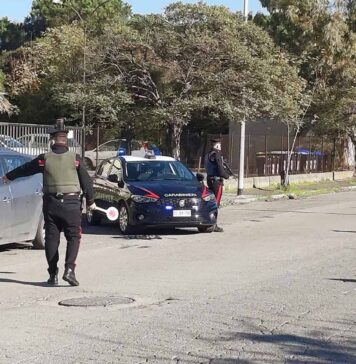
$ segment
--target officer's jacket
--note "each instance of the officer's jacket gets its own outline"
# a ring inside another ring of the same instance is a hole
[[[207,174],[208,177],[212,177],[214,176],[223,178],[228,179],[229,175],[224,168],[220,152],[214,149],[212,150],[206,154],[205,159],[205,163],[204,163]]]
[[[81,189],[86,197],[87,204],[91,205],[94,201],[93,184],[87,171],[81,162],[79,155],[73,155],[73,170],[76,171],[76,176],[72,173],[67,174],[70,178],[69,185],[75,183],[77,177],[80,186],[75,187],[71,186],[69,191],[57,191],[62,193],[73,192],[79,192]],[[29,176],[39,173],[45,173],[46,160],[48,157],[49,153],[40,155],[38,157],[6,174],[6,176],[9,180],[13,180],[17,178]],[[51,153],[59,155],[64,154],[68,152],[68,148],[63,145],[58,145],[56,144],[52,146],[52,151]],[[47,189],[46,191],[46,177],[44,177],[44,193],[52,193]],[[59,184],[66,184],[66,182],[57,180]],[[54,165],[50,168],[53,169]]]

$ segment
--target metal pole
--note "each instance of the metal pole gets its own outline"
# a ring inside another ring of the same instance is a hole
[[[245,115],[242,121],[241,120],[240,139],[240,161],[239,165],[238,186],[238,192],[237,190],[238,195],[242,195],[244,186],[244,171],[245,149]],[[247,24],[248,18],[248,0],[244,0],[244,13],[245,21]],[[243,92],[244,94],[244,89]]]
[[[249,21],[248,20],[248,0],[244,0],[244,14],[245,22]]]
[[[309,135],[309,152],[308,157],[309,161],[308,164],[308,170],[310,174],[312,172],[312,168],[313,162],[312,164],[311,148],[311,138]]]
[[[249,133],[247,141],[248,143],[247,152],[246,165],[246,169],[245,176],[247,177],[249,176],[250,156],[250,135]]]
[[[81,18],[83,29],[84,42],[83,49],[83,84],[84,98],[82,114],[82,120],[83,136],[82,141],[83,139],[82,146],[82,157],[84,161],[85,155],[86,134],[86,55],[87,37],[87,33],[86,26],[82,17]]]
[[[268,163],[267,148],[267,135],[265,132],[265,166],[264,173],[265,171],[264,175],[267,176],[268,174]]]
[[[332,160],[332,169],[333,175],[335,171],[335,167],[336,151],[336,138],[334,138],[333,141],[333,145]]]
[[[241,121],[241,127],[240,132],[241,130],[240,141],[240,161],[239,166],[238,185],[238,195],[242,195],[244,186],[244,162],[245,142],[245,121]]]
[[[321,143],[321,169],[323,173],[324,171],[324,139],[322,136]]]
[[[97,132],[96,145],[96,167],[98,166],[99,162],[99,157],[98,150],[100,142],[100,127],[98,124],[97,128]]]

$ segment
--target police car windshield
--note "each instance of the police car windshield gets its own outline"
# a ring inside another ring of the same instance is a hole
[[[192,172],[186,167],[178,161],[169,161],[151,160],[149,161],[142,161],[132,162],[134,161],[127,162],[126,169],[126,177],[128,181],[161,181],[165,180],[186,181],[191,181],[195,178]]]

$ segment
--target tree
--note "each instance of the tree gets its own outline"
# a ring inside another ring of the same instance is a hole
[[[287,56],[278,49],[266,33],[251,22],[246,24],[241,15],[232,13],[224,7],[208,6],[203,4],[187,5],[177,3],[169,6],[163,15],[134,16],[129,22],[112,23],[85,38],[85,29],[76,22],[49,30],[29,48],[22,49],[19,56],[9,65],[8,79],[13,95],[23,95],[30,93],[46,93],[54,104],[78,121],[84,104],[87,108],[87,121],[93,125],[105,120],[121,129],[125,124],[138,133],[145,133],[149,130],[164,129],[168,131],[170,148],[174,156],[180,158],[180,137],[183,129],[197,115],[209,115],[216,120],[250,120],[262,116],[291,118],[299,112],[301,95],[305,86]],[[86,64],[82,61],[84,49]],[[87,75],[83,83],[83,74]]]
[[[4,76],[2,72],[0,70],[0,114],[4,114],[11,115],[16,109],[7,99],[5,94],[4,81]]]
[[[266,34],[253,24],[245,24],[242,17],[223,7],[207,6],[201,3],[194,5],[185,5],[178,3],[169,6],[163,15],[154,15],[134,18],[130,23],[131,28],[136,29],[135,33],[116,33],[111,30],[104,36],[107,42],[102,42],[103,58],[117,79],[124,83],[132,94],[137,108],[144,108],[152,120],[168,129],[173,155],[179,158],[180,137],[183,129],[192,119],[192,115],[208,110],[229,119],[240,120],[244,117],[254,118],[263,115],[280,116],[282,112],[294,113],[303,87],[295,68],[289,65],[284,55],[280,53]],[[280,103],[288,105],[281,110]]]
[[[255,17],[255,22],[267,30],[279,45],[290,52],[299,64],[300,75],[308,82],[310,89],[314,88],[317,79],[318,83],[314,99],[307,116],[312,117],[315,113],[319,116],[318,121],[314,126],[315,130],[323,134],[327,134],[341,137],[347,135],[355,141],[355,129],[352,125],[355,116],[350,111],[355,110],[354,92],[355,86],[355,15],[355,2],[351,0],[344,1],[312,0],[263,0],[262,4],[268,9],[271,15],[267,16],[261,14]],[[354,166],[354,159],[349,161],[349,165]]]
[[[11,22],[8,18],[4,17],[5,18],[0,18],[0,52],[5,51],[13,50],[19,47],[24,43],[25,39],[25,33],[22,24]]]
[[[40,23],[45,24],[45,27],[55,27],[67,24],[71,24],[74,21],[78,21],[78,13],[85,22],[88,28],[93,32],[101,30],[111,21],[120,22],[120,23],[128,18],[131,14],[131,7],[122,1],[120,0],[111,0],[107,1],[103,0],[63,0],[62,4],[53,3],[53,0],[34,0],[32,6],[31,13],[27,20],[28,23],[36,24]]]

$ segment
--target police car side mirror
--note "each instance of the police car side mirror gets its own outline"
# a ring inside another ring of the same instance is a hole
[[[197,172],[196,177],[199,182],[203,182],[204,180],[204,175],[200,173],[198,173]]]
[[[119,182],[118,181],[118,176],[114,174],[110,175],[109,175],[107,179],[108,179],[108,181],[115,183]]]

